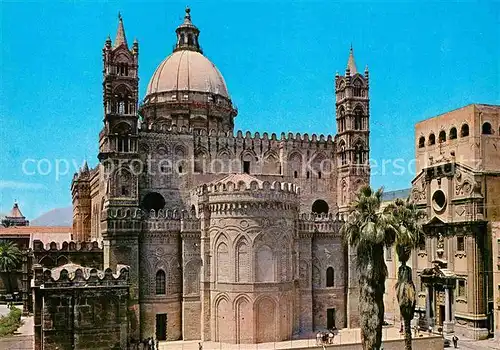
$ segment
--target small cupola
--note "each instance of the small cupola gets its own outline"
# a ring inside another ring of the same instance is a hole
[[[187,50],[196,51],[202,53],[202,50],[199,44],[198,38],[200,32],[198,28],[191,22],[190,7],[186,7],[184,21],[181,25],[177,27],[176,31],[177,35],[177,42],[174,51]]]

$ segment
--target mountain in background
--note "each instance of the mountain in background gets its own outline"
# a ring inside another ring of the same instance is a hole
[[[73,216],[73,211],[72,207],[66,207],[64,208],[56,208],[49,211],[43,214],[37,218],[30,221],[30,226],[72,226]]]

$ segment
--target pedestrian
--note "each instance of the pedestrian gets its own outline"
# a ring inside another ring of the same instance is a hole
[[[154,350],[153,347],[153,342],[152,337],[149,337],[148,340],[148,349],[150,350]]]
[[[198,348],[199,350],[203,350],[203,346],[201,342],[198,343]]]
[[[329,344],[333,344],[334,335],[332,331],[330,331],[328,335],[328,339],[329,337],[328,342]]]
[[[316,345],[321,345],[321,342],[322,336],[320,331],[319,330],[316,336]]]
[[[458,346],[458,338],[455,334],[452,339],[454,346],[454,348],[457,348]]]

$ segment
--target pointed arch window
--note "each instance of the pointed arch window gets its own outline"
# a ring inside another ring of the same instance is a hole
[[[354,129],[357,130],[362,130],[363,128],[363,112],[361,108],[360,107],[356,107],[354,111]]]
[[[490,123],[489,122],[485,122],[482,126],[482,134],[488,135],[492,134],[492,127]]]
[[[454,126],[452,129],[451,127],[449,134],[449,138],[450,140],[458,138],[457,137],[457,130]]]
[[[443,129],[441,132],[440,130],[439,137],[439,142],[441,143],[446,142],[446,133]]]
[[[428,144],[430,145],[434,145],[435,143],[435,136],[434,134],[430,134],[429,137],[429,139]]]
[[[333,267],[328,267],[326,271],[326,287],[334,287],[334,271]]]
[[[341,141],[340,145],[339,143],[340,153],[340,161],[341,165],[346,165],[347,163],[347,156],[345,148],[345,142],[343,141]]]
[[[422,135],[419,139],[419,146],[417,147],[421,148],[424,148],[425,146],[425,137],[423,136]]]
[[[344,132],[346,128],[346,124],[344,107],[342,106],[338,109],[339,123],[338,121],[339,132]]]
[[[113,130],[116,135],[117,135],[116,142],[117,142],[116,146],[116,150],[119,152],[127,152],[131,151],[131,142],[130,137],[131,129],[130,127],[127,123],[123,122],[119,124],[113,129]]]
[[[166,293],[166,275],[164,271],[162,270],[158,270],[156,274],[156,295],[165,295]]]
[[[353,93],[354,97],[361,97],[362,95],[362,85],[360,81],[358,80],[357,79],[354,83]]]
[[[363,144],[360,142],[356,144],[355,149],[355,164],[360,165],[364,163],[364,153],[363,148],[364,150]]]
[[[468,137],[469,135],[469,128],[468,124],[463,124],[461,128],[461,137]]]

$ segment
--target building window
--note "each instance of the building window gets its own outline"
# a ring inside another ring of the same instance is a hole
[[[166,276],[164,271],[163,270],[159,270],[156,274],[156,295],[165,295],[166,293]]]
[[[362,92],[361,84],[359,80],[356,80],[354,83],[353,95],[356,97],[361,97],[361,90]]]
[[[320,172],[318,172],[318,179],[321,179],[322,175],[322,173]]]
[[[324,200],[319,199],[315,201],[312,206],[312,212],[318,214],[328,214],[329,210],[329,206],[328,205]]]
[[[311,172],[307,171],[306,176],[307,179],[309,179],[310,175],[310,173]]]
[[[457,129],[454,127],[450,129],[449,137],[450,141],[452,139],[456,139],[457,137]]]
[[[446,133],[445,131],[441,131],[439,134],[439,141],[440,143],[445,142],[446,142]]]
[[[460,251],[465,251],[465,237],[463,236],[457,236],[457,250]]]
[[[492,127],[490,123],[489,122],[485,122],[482,127],[482,134],[486,134],[488,135],[492,134]]]
[[[116,140],[118,140],[118,152],[125,152],[123,153],[129,152],[129,138],[127,137],[120,137]]]
[[[294,171],[294,178],[298,178],[298,172],[296,171]]]
[[[435,143],[435,136],[434,134],[430,134],[429,137],[428,144],[430,145],[434,145]]]
[[[469,135],[469,128],[468,124],[464,124],[463,126],[462,124],[461,131],[461,137],[468,137]]]
[[[243,172],[247,174],[250,174],[250,161],[244,161],[243,164]]]
[[[425,146],[425,137],[423,136],[422,135],[419,139],[419,146],[417,147],[421,148],[424,148]]]
[[[334,285],[334,271],[333,267],[328,267],[326,271],[326,287],[333,287]]]
[[[465,298],[466,296],[466,281],[464,280],[458,280],[458,292],[457,296]]]
[[[360,165],[364,163],[364,153],[363,148],[364,148],[362,143],[359,143],[355,145],[355,155],[354,153],[355,160],[355,164],[356,164]]]

